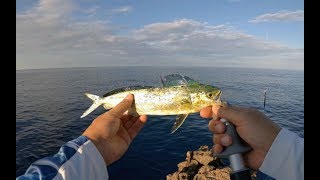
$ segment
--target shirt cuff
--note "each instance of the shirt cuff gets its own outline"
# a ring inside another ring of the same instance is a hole
[[[268,175],[278,179],[283,179],[283,176],[287,178],[292,177],[295,179],[304,174],[303,163],[304,165],[304,160],[303,155],[304,149],[303,144],[304,146],[303,138],[301,138],[294,133],[286,129],[282,128],[274,141],[267,154],[259,170]]]
[[[76,154],[59,169],[59,173],[63,175],[65,177],[77,177],[81,179],[108,179],[109,175],[108,174],[106,165],[102,156],[96,147],[91,141],[91,140],[84,136],[79,137],[88,139],[84,144],[79,147]]]

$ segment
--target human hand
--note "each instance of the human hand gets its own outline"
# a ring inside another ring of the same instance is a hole
[[[119,104],[107,112],[97,117],[92,123],[85,131],[83,135],[89,138],[97,148],[101,154],[107,166],[108,165],[121,158],[127,150],[129,146],[132,141],[136,136],[146,122],[148,116],[144,115],[138,117],[134,117],[128,114],[124,114],[131,106],[133,102],[134,98],[132,94],[130,94],[119,103]]]
[[[252,150],[244,154],[244,158],[246,165],[252,169],[257,170],[261,166],[264,159],[274,140],[280,131],[281,129],[280,127],[260,111],[253,109],[234,106],[223,107],[217,106],[209,107],[203,108],[200,112],[201,117],[208,118],[217,116],[219,120],[219,118],[224,118],[230,122],[235,125],[237,131],[240,137],[249,144],[252,148]],[[215,153],[219,153],[223,151],[223,146],[230,146],[232,143],[232,138],[228,135],[224,133],[226,129],[225,124],[214,118],[214,119],[209,122],[209,128],[214,134],[213,139],[214,145],[213,150]]]

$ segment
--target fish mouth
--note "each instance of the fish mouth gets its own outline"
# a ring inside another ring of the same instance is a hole
[[[221,102],[220,98],[222,94],[222,92],[220,89],[218,93],[213,100],[215,102]]]

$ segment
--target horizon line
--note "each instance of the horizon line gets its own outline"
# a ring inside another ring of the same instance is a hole
[[[292,69],[274,68],[270,68],[254,67],[250,67],[232,66],[207,66],[203,65],[195,66],[185,66],[181,65],[177,66],[171,66],[165,65],[161,66],[157,65],[158,66],[146,65],[116,65],[114,66],[83,66],[65,67],[52,67],[38,68],[34,68],[16,69],[16,71],[36,70],[41,70],[60,69],[64,69],[83,68],[97,68],[116,67],[172,67],[189,68],[193,68],[191,67],[199,68],[203,67],[210,68],[233,68],[252,69],[257,69],[274,70],[285,70],[300,71],[304,71],[304,68],[300,69]]]

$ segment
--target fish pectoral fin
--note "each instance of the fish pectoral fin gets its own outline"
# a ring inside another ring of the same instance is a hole
[[[187,114],[179,114],[181,115],[177,115],[179,116],[177,117],[173,127],[171,131],[171,134],[175,132],[183,123],[187,117],[189,115]]]
[[[133,102],[130,108],[128,109],[127,114],[128,114],[134,117],[138,117],[139,115],[136,110],[135,100],[133,100]]]
[[[128,108],[128,113],[126,114],[133,116],[134,117],[138,117],[139,115],[135,109],[136,108],[130,108],[129,110]]]

